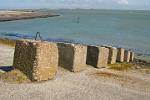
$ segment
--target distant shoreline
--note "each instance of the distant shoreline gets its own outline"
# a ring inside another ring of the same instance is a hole
[[[12,21],[17,20],[33,19],[38,18],[45,18],[52,17],[61,16],[59,15],[47,13],[44,13],[36,11],[7,11],[3,10],[5,11],[0,10],[0,22]]]

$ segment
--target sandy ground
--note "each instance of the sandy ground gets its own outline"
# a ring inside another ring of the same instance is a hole
[[[142,73],[138,71],[116,71],[108,69],[98,69],[88,66],[86,70],[79,73],[73,73],[66,70],[62,68],[59,68],[58,73],[55,79],[46,82],[38,83],[19,84],[15,84],[5,83],[2,81],[0,81],[0,100],[150,100],[150,74]],[[13,55],[14,50],[12,48],[4,46],[0,46],[0,65],[3,66],[12,65]],[[103,77],[95,74],[95,73],[99,73],[101,72],[108,72],[113,73],[120,77]]]

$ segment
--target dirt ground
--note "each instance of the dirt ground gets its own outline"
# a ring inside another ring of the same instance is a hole
[[[90,66],[87,66],[86,70],[83,71],[78,73],[73,73],[65,69],[59,67],[57,75],[55,79],[44,82],[38,83],[30,83],[14,84],[0,80],[0,100],[150,100],[150,73],[147,73],[147,71],[139,69],[124,71],[119,71],[111,69],[104,68],[102,69],[97,69]],[[13,60],[13,58],[14,48],[2,45],[0,45],[0,66],[12,66]]]

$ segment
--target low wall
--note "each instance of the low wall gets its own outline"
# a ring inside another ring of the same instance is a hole
[[[58,63],[58,51],[57,44],[53,43],[37,41],[25,40],[19,40],[21,41],[16,41],[16,44],[14,56],[14,62],[13,64],[14,68],[21,70],[24,73],[33,81],[41,81],[51,79],[56,75]]]
[[[91,65],[98,68],[105,67],[107,66],[109,51],[109,49],[104,47],[89,46],[88,45],[87,56],[87,62],[85,62],[89,65]]]
[[[84,70],[86,65],[86,58],[87,50],[87,46],[80,45],[76,44],[72,44],[58,43],[59,57],[59,66],[60,66],[74,72],[78,72]]]

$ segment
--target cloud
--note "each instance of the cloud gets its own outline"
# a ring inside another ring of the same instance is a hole
[[[128,0],[117,0],[117,3],[123,5],[128,5],[129,4]]]

